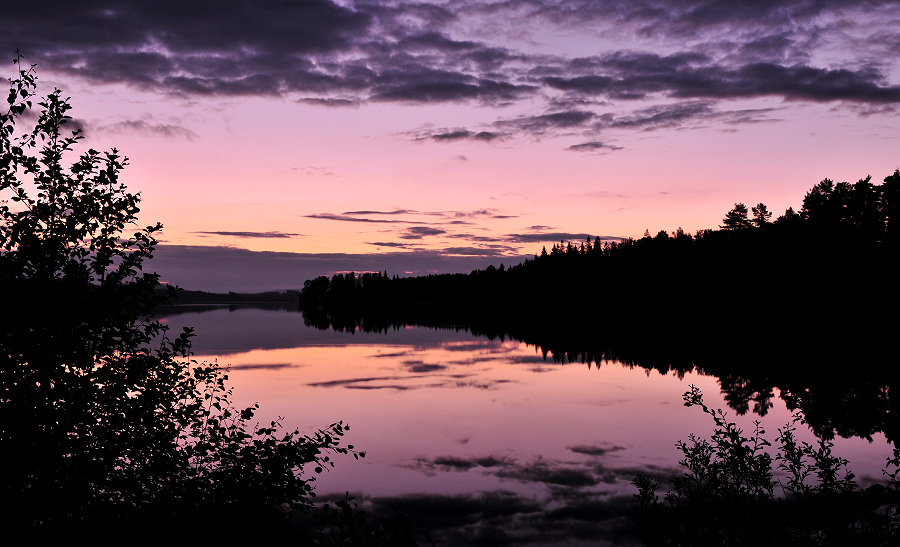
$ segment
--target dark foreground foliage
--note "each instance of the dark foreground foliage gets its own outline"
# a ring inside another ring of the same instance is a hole
[[[674,490],[665,494],[662,501],[657,494],[660,483],[640,473],[634,478],[639,506],[635,515],[641,541],[647,546],[668,545],[686,546],[783,545],[816,546],[873,545],[883,546],[897,545],[900,540],[900,486],[897,469],[900,464],[900,449],[895,449],[893,458],[888,461],[887,486],[875,485],[863,491],[857,487],[852,473],[846,469],[847,461],[831,454],[832,443],[819,437],[815,445],[798,441],[794,435],[801,416],[778,430],[778,448],[774,459],[766,449],[770,446],[758,421],[749,438],[721,412],[706,407],[698,389],[692,386],[684,396],[686,406],[699,406],[715,420],[715,433],[707,440],[690,435],[688,443],[679,442],[678,447],[684,455],[681,465],[687,469],[686,474],[672,477]],[[773,477],[773,462],[787,477],[779,481]]]
[[[315,546],[391,547],[414,547],[418,544],[415,538],[421,524],[414,521],[400,510],[400,504],[390,504],[391,515],[387,519],[374,523],[369,523],[365,513],[360,510],[353,497],[346,493],[344,499],[335,501],[333,507],[326,503],[312,515],[316,521],[310,541]],[[430,533],[426,531],[422,533],[427,543],[433,546],[437,544],[431,537]]]
[[[82,140],[78,130],[67,134],[62,129],[71,119],[69,102],[58,89],[33,105],[36,83],[34,67],[23,67],[17,54],[18,77],[11,79],[6,111],[0,110],[0,217],[0,283],[5,295],[0,306],[0,494],[6,502],[0,520],[7,535],[63,539],[120,537],[123,531],[142,541],[227,538],[284,539],[325,546],[338,536],[363,545],[415,544],[411,528],[400,515],[373,531],[359,526],[358,516],[340,521],[331,509],[313,505],[315,475],[332,466],[334,454],[366,455],[340,443],[349,426],[339,422],[309,434],[284,429],[278,420],[263,425],[253,419],[258,406],[242,409],[233,406],[226,369],[190,360],[192,329],[172,335],[154,316],[153,309],[177,295],[173,287],[160,292],[158,275],[142,271],[153,252],[161,225],[135,228],[140,195],[128,192],[118,175],[128,161],[114,149],[103,154],[89,148],[68,168],[62,162]],[[41,111],[33,128],[21,127],[33,106]],[[304,529],[293,524],[303,514],[311,519]]]

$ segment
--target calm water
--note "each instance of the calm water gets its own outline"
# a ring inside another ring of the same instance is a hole
[[[240,407],[259,402],[261,422],[281,416],[286,427],[309,431],[342,419],[352,427],[345,440],[368,454],[361,461],[339,456],[333,469],[319,477],[316,488],[320,498],[349,491],[369,513],[382,511],[387,503],[404,502],[404,511],[423,517],[434,535],[444,538],[442,545],[491,544],[503,545],[631,544],[628,516],[635,490],[629,482],[639,469],[663,478],[679,470],[676,442],[692,433],[709,436],[713,422],[697,408],[684,408],[681,397],[691,383],[699,386],[709,407],[725,408],[717,378],[690,374],[681,378],[605,361],[598,366],[553,363],[544,359],[538,350],[516,341],[489,340],[451,329],[404,328],[384,334],[320,331],[304,326],[301,314],[282,310],[220,309],[212,311],[164,316],[170,327],[195,326],[195,358],[230,365],[234,396]],[[835,453],[847,459],[862,485],[878,479],[890,449],[882,434],[871,443],[860,439],[835,439]],[[771,442],[791,415],[779,398],[762,421]],[[756,416],[738,416],[728,413],[749,431]],[[813,440],[804,430],[800,438]]]

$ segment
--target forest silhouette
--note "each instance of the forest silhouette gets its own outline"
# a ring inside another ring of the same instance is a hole
[[[439,319],[445,322],[471,324],[496,318],[507,322],[523,314],[529,322],[547,320],[576,329],[581,325],[601,325],[620,336],[631,332],[676,339],[698,328],[730,338],[767,334],[786,340],[795,339],[810,348],[821,335],[833,339],[834,328],[877,334],[887,324],[879,314],[897,299],[895,254],[898,247],[895,213],[900,197],[900,169],[885,178],[882,185],[872,185],[870,176],[853,184],[823,180],[806,194],[799,214],[790,209],[771,223],[764,203],[754,207],[754,218],[749,220],[746,206],[739,203],[726,215],[720,230],[701,230],[692,235],[681,230],[619,241],[562,242],[514,267],[491,267],[466,274],[447,274],[412,277],[389,277],[387,273],[339,274],[305,281],[299,301],[313,323],[327,320],[334,325],[354,326],[362,319],[374,321],[393,317],[416,320]],[[784,324],[793,325],[787,334],[780,329]]]
[[[740,202],[726,214],[720,227],[690,234],[680,230],[619,241],[560,242],[520,264],[470,272],[404,278],[383,273],[340,274],[305,281],[299,300],[307,324],[321,329],[381,331],[408,324],[465,328],[480,336],[513,338],[541,348],[545,356],[559,362],[599,363],[607,359],[679,375],[694,370],[719,377],[728,402],[739,412],[767,413],[776,387],[791,409],[801,409],[820,434],[865,437],[884,431],[891,441],[900,438],[897,403],[886,388],[897,385],[896,354],[893,343],[898,323],[898,248],[897,205],[900,200],[900,169],[874,184],[869,176],[854,183],[822,181],[808,190],[797,213],[791,207],[773,221],[764,203],[748,208]]]

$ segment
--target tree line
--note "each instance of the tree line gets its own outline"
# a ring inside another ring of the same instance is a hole
[[[306,323],[322,329],[384,331],[410,324],[463,328],[487,337],[516,339],[540,348],[546,358],[560,362],[600,363],[609,360],[680,375],[695,370],[720,378],[730,406],[743,413],[752,409],[764,414],[777,387],[792,408],[804,410],[821,435],[868,436],[884,431],[890,440],[900,438],[900,404],[887,387],[899,383],[893,341],[898,323],[895,311],[900,300],[896,211],[900,170],[896,170],[876,186],[868,176],[853,184],[824,180],[808,190],[797,213],[792,207],[773,219],[764,203],[749,208],[739,202],[725,215],[719,228],[688,233],[680,229],[618,241],[560,242],[518,265],[485,268],[466,274],[446,274],[404,278],[381,273],[345,273],[306,281],[299,297]]]
[[[371,322],[380,319],[425,318],[470,324],[485,318],[558,317],[570,324],[605,322],[613,328],[655,330],[651,322],[674,324],[689,322],[714,328],[735,325],[756,329],[788,319],[808,332],[828,319],[843,324],[848,316],[861,316],[864,323],[878,331],[880,322],[867,313],[897,300],[897,288],[894,280],[897,245],[896,210],[900,197],[900,169],[875,186],[869,176],[853,184],[825,179],[806,193],[799,213],[790,208],[774,220],[763,203],[752,207],[753,217],[741,202],[726,214],[719,229],[707,229],[691,234],[681,229],[617,241],[601,241],[599,237],[581,242],[560,242],[519,264],[475,270],[468,274],[445,274],[414,277],[387,276],[387,272],[337,274],[306,281],[298,299],[312,322],[346,322],[348,329],[365,315]]]

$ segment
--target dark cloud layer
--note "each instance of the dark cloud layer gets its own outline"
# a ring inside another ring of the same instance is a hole
[[[278,370],[295,367],[296,365],[289,363],[276,363],[272,364],[247,364],[231,365],[229,370]]]
[[[855,70],[819,68],[800,64],[785,66],[771,62],[755,62],[734,67],[717,65],[713,59],[701,54],[678,54],[666,56],[650,53],[617,52],[603,57],[573,60],[568,66],[569,72],[587,72],[583,75],[544,78],[542,82],[550,87],[564,91],[628,100],[644,99],[653,94],[660,94],[677,98],[705,98],[728,99],[769,96],[814,102],[845,101],[884,103],[900,103],[900,86],[889,85],[884,75],[873,67]]]
[[[395,242],[367,242],[367,244],[378,247],[405,248],[411,248],[410,246],[411,244]]]
[[[512,242],[527,243],[555,242],[566,241],[585,241],[589,236],[592,240],[597,236],[591,236],[590,234],[582,233],[552,232],[537,232],[539,233],[516,234],[508,234],[507,236]],[[601,239],[611,239],[608,237],[601,237]],[[610,238],[618,240],[619,238]]]
[[[443,229],[425,226],[414,226],[406,229],[404,233],[399,236],[403,239],[421,239],[426,236],[433,236],[447,233]]]
[[[403,209],[398,209],[390,211],[380,211],[372,210],[354,211],[344,212],[343,215],[351,216],[352,215],[389,215],[412,214],[417,214],[417,212],[415,211]]]
[[[415,224],[424,224],[421,222],[403,220],[359,218],[350,214],[344,215],[340,215],[329,213],[322,213],[320,214],[313,214],[303,215],[307,218],[331,220],[347,222],[370,223],[381,223],[390,224],[394,223]]]
[[[296,100],[298,103],[312,105],[316,106],[335,107],[339,108],[342,107],[359,108],[361,101],[357,99],[327,98],[301,98]]]
[[[566,111],[499,121],[495,124],[501,127],[514,128],[519,131],[535,134],[543,134],[551,130],[571,129],[585,126],[589,122],[596,116],[593,112],[577,110]]]
[[[302,234],[292,233],[287,233],[276,231],[263,232],[245,231],[198,231],[191,233],[206,235],[215,235],[245,238],[257,238],[270,239],[275,238],[279,239],[286,238],[290,238],[303,235]]]
[[[165,123],[155,123],[144,120],[124,120],[113,124],[90,128],[96,131],[114,133],[131,132],[149,136],[160,136],[166,138],[181,138],[192,141],[199,137],[195,132],[179,124]]]
[[[626,448],[619,446],[614,446],[608,447],[589,445],[579,445],[577,446],[568,447],[568,449],[576,453],[591,456],[604,456],[611,453],[623,450]]]
[[[900,1],[810,0],[720,2],[709,0],[534,0],[527,2],[463,1],[436,5],[380,0],[361,0],[338,4],[331,0],[263,1],[229,0],[186,3],[91,0],[75,4],[55,1],[5,7],[0,47],[11,54],[17,47],[43,70],[84,77],[94,82],[123,83],[167,94],[222,96],[245,95],[289,97],[305,105],[359,106],[368,102],[423,103],[465,103],[502,106],[526,100],[545,101],[546,111],[485,123],[486,129],[454,128],[427,132],[420,136],[434,142],[490,142],[520,133],[535,135],[674,127],[729,110],[722,102],[767,96],[791,101],[856,105],[860,114],[891,112],[900,101],[900,85],[890,79],[900,42],[900,30],[888,23],[900,17]],[[605,30],[636,45],[631,49],[615,48],[582,57],[526,52],[516,47],[520,26],[524,37],[533,29]],[[127,121],[119,129],[193,139],[191,131],[174,124]],[[606,139],[590,138],[571,150],[602,150]],[[820,51],[841,51],[843,57],[824,63]],[[659,112],[647,111],[645,101],[653,101]],[[730,123],[744,123],[754,118],[732,117]],[[580,106],[553,110],[563,104]]]
[[[445,130],[427,135],[431,140],[439,142],[451,142],[465,140],[482,141],[489,142],[502,137],[501,133],[495,132],[483,131],[475,132],[464,129],[456,129],[454,130]]]
[[[585,151],[592,152],[607,150],[618,150],[622,148],[598,141],[591,141],[574,145],[568,147],[567,150],[583,152]]]

